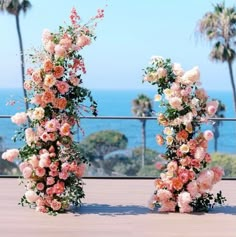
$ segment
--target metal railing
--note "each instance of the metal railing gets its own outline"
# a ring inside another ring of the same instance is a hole
[[[77,139],[78,141],[82,141],[86,139],[91,133],[98,132],[102,130],[111,129],[115,128],[115,129],[120,131],[125,134],[130,130],[130,123],[133,127],[132,129],[136,132],[132,136],[128,136],[128,140],[131,141],[135,138],[136,140],[128,149],[133,151],[134,147],[141,147],[141,130],[140,121],[142,122],[144,120],[151,121],[147,125],[152,121],[156,121],[158,119],[155,117],[148,117],[126,116],[99,116],[95,117],[91,116],[85,116],[81,118],[81,125],[83,128],[83,123],[86,125],[85,128],[86,136],[81,135],[79,129],[77,130],[78,134]],[[95,174],[95,177],[89,173],[86,178],[122,178],[122,177],[127,178],[127,177],[132,178],[150,178],[150,179],[154,178],[154,175],[139,175],[134,177],[132,176],[123,175],[119,172],[118,177],[116,177],[118,171],[114,171],[109,177],[101,173],[98,175]],[[152,131],[154,126],[158,127],[157,123],[155,123],[152,128],[147,126],[147,137],[150,141],[147,144],[147,148],[149,148],[149,143],[152,144],[151,151],[155,145],[157,153],[162,153],[162,152],[155,142],[155,135],[158,131]],[[220,121],[228,123],[234,122],[235,124],[236,118],[211,118],[210,121]],[[229,133],[228,137],[234,136],[236,139],[236,129],[232,129],[230,125],[227,129]],[[11,115],[0,115],[0,129],[1,127],[1,120],[4,119],[10,120]],[[131,154],[132,158],[140,159],[140,154],[136,155]],[[236,153],[236,144],[230,147],[235,150],[234,155]],[[96,165],[100,167],[105,164],[100,164],[96,161]],[[108,125],[107,120],[113,121],[110,124],[110,128]],[[122,122],[130,121],[129,124],[122,124]],[[224,144],[221,146],[225,149],[228,147]],[[161,132],[162,128],[160,125],[159,129]],[[236,174],[234,178],[230,177],[228,178],[232,179],[236,178]],[[150,163],[146,166],[150,168]],[[100,127],[96,126],[100,123]],[[8,121],[9,125],[12,122]],[[5,177],[11,177],[10,175]],[[87,133],[87,129],[89,132]],[[1,138],[1,132],[0,135]],[[236,155],[235,156],[236,161]]]

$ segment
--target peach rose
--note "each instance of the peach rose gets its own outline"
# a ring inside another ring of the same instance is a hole
[[[57,79],[62,77],[64,73],[64,68],[61,66],[55,66],[53,69],[53,74],[56,79],[57,77]]]

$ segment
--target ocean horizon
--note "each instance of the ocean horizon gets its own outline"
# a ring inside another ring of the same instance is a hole
[[[131,108],[132,106],[132,100],[142,93],[153,99],[155,94],[155,89],[134,89],[130,90],[112,89],[93,89],[92,92],[93,97],[98,104],[98,116],[132,116]],[[80,141],[90,134],[96,132],[103,130],[116,130],[126,135],[128,139],[128,148],[138,147],[141,146],[141,124],[139,120],[104,120],[98,119],[94,120],[82,119],[81,124],[85,134],[83,135],[79,130],[75,138]],[[17,112],[24,111],[23,95],[22,88],[0,88],[0,115],[13,115]],[[220,135],[218,142],[219,152],[226,153],[236,153],[236,139],[231,139],[236,137],[236,126],[236,122],[223,122],[220,126]],[[11,123],[10,119],[0,119],[0,136],[3,137],[3,148],[9,148],[18,147],[23,144],[19,142],[15,143],[11,140],[17,127]],[[210,98],[221,100],[221,102],[225,104],[226,110],[224,114],[225,118],[234,118],[235,114],[233,108],[233,99],[231,91],[207,91]],[[164,147],[161,147],[156,144],[155,139],[156,134],[161,133],[162,129],[155,120],[148,120],[147,125],[147,148],[155,150],[159,152],[164,152]],[[158,102],[153,102],[153,107],[155,112],[159,112]],[[209,152],[214,152],[214,142],[212,141],[209,145]],[[213,125],[209,124],[202,127],[204,129],[211,129]],[[9,102],[16,100],[14,106],[9,105]]]

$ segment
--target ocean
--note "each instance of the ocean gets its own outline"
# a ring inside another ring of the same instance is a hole
[[[154,99],[155,90],[92,90],[93,97],[98,102],[98,116],[132,116],[131,108],[132,106],[132,100],[142,93]],[[81,125],[84,131],[84,135],[79,131],[76,136],[75,139],[80,141],[90,134],[96,132],[103,130],[116,130],[126,135],[128,139],[128,148],[132,149],[133,147],[137,147],[141,145],[141,124],[139,120],[103,120],[99,119],[95,120],[83,119],[81,121]],[[0,115],[14,115],[16,112],[20,112],[24,110],[23,97],[22,89],[0,89]],[[220,126],[220,136],[218,140],[218,151],[224,153],[236,153],[236,122],[223,122]],[[17,126],[11,123],[10,119],[0,119],[0,135],[3,139],[3,144],[2,142],[3,149],[20,147],[23,144],[19,142],[14,143],[11,139],[15,132]],[[156,134],[161,133],[162,129],[155,120],[148,120],[146,127],[147,141],[146,139],[147,147],[160,152],[164,152],[165,148],[157,145],[155,139]],[[212,98],[220,100],[225,104],[226,108],[224,115],[227,118],[232,118],[236,116],[233,110],[232,96],[231,92],[217,91],[208,91],[208,95]],[[209,152],[214,152],[214,143],[212,140],[209,145]],[[153,105],[155,112],[159,111],[158,103],[156,101]],[[210,124],[201,128],[205,129],[211,129],[212,125]],[[13,101],[17,102],[13,105],[9,105]]]

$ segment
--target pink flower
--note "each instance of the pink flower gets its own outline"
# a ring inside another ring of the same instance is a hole
[[[190,70],[184,73],[184,74],[181,79],[181,81],[182,83],[187,85],[189,84],[193,84],[197,82],[198,80],[199,82],[200,76],[200,72],[198,67],[195,67]]]
[[[208,130],[206,130],[203,134],[204,138],[208,141],[212,139],[213,139],[214,135],[212,131]]]
[[[64,57],[66,55],[66,51],[64,47],[60,45],[56,45],[54,49],[55,51],[55,55],[57,58],[62,57]]]
[[[158,210],[160,212],[175,212],[176,204],[176,202],[172,201],[165,201],[167,202],[163,202],[162,205]]]
[[[42,141],[47,142],[49,139],[50,138],[47,132],[44,132],[40,137]]]
[[[188,170],[184,169],[180,169],[178,173],[179,173],[178,176],[181,180],[183,183],[187,183],[189,180],[189,174]]]
[[[45,128],[47,131],[48,132],[53,132],[57,131],[57,130],[60,126],[60,125],[57,119],[52,119],[48,121],[45,123]]]
[[[62,77],[64,73],[64,69],[65,70],[62,66],[55,66],[53,69],[53,73],[54,77],[58,79]]]
[[[207,103],[206,106],[206,110],[209,116],[213,116],[216,112],[218,108],[219,104],[219,102],[217,101],[211,101]]]
[[[32,155],[31,158],[30,156],[28,161],[32,166],[33,168],[37,168],[39,163],[38,157],[36,155]]]
[[[54,192],[54,193],[59,194],[63,193],[65,188],[65,186],[64,182],[60,181],[58,182],[53,186]]]
[[[48,184],[46,185],[52,185],[56,182],[55,181],[54,177],[47,177],[46,183]]]
[[[32,77],[32,79],[37,85],[41,83],[39,82],[42,82],[42,79],[40,70],[36,70],[38,71],[33,72]]]
[[[172,66],[173,71],[176,76],[182,76],[184,73],[184,71],[179,63],[174,63]]]
[[[40,167],[42,168],[49,167],[51,163],[51,161],[48,153],[45,153],[40,155],[39,166]]]
[[[56,81],[56,79],[53,75],[49,74],[48,74],[45,76],[44,83],[45,86],[50,88],[55,85]]]
[[[44,176],[46,172],[44,168],[39,167],[35,169],[35,172],[38,177],[43,177]]]
[[[160,202],[163,203],[161,202],[166,202],[170,200],[171,199],[173,195],[172,194],[169,190],[163,189],[159,189],[157,193],[157,196]]]
[[[68,172],[64,171],[59,173],[59,178],[65,180],[69,177],[69,176]]]
[[[33,171],[32,168],[28,167],[25,167],[22,172],[23,173],[23,177],[26,179],[30,178],[32,174]]]
[[[178,165],[176,161],[170,161],[167,165],[167,169],[169,172],[173,172],[177,171],[178,167]]]
[[[37,190],[42,191],[44,188],[44,184],[41,182],[39,182],[39,184],[38,182],[36,186]]]
[[[78,166],[77,167],[75,171],[75,175],[78,177],[82,177],[84,174],[86,167],[86,165],[85,164],[81,164]]]
[[[52,162],[54,163],[51,163],[49,167],[51,171],[57,171],[58,169],[58,163],[56,162]]]
[[[157,69],[158,79],[163,78],[165,78],[167,75],[167,70],[161,67]]]
[[[53,195],[54,194],[54,190],[53,187],[50,187],[46,189],[46,194],[49,195]]]
[[[194,180],[190,182],[187,186],[187,190],[190,194],[192,198],[195,198],[198,194],[198,185],[196,180]]]
[[[157,170],[160,170],[164,167],[162,163],[160,162],[156,162],[155,167]]]
[[[72,46],[72,41],[70,37],[66,34],[65,34],[62,39],[61,39],[59,43],[65,50],[69,50]]]
[[[29,166],[29,163],[25,161],[25,162],[20,163],[19,168],[22,173],[24,169],[24,168]]]
[[[198,161],[202,161],[204,159],[206,152],[204,148],[202,147],[197,147],[194,155],[195,159],[200,160]]]
[[[70,82],[73,86],[77,86],[79,83],[79,79],[76,77],[72,77],[70,78]]]
[[[51,208],[55,211],[56,211],[60,210],[62,205],[61,206],[61,202],[60,202],[55,199],[53,200],[52,200],[51,204]]]
[[[220,181],[222,177],[224,174],[224,170],[220,167],[212,167],[211,169],[214,173],[214,177],[212,183],[213,181],[213,185],[214,184]]]
[[[27,122],[27,114],[24,112],[20,112],[22,113],[17,113],[13,116],[11,117],[11,121],[16,124],[19,125],[23,124]]]
[[[91,39],[87,36],[86,35],[82,35],[79,37],[78,38],[76,43],[77,47],[81,48],[85,46],[90,44],[91,43]]]
[[[48,41],[44,46],[45,49],[48,53],[53,54],[55,51],[55,45],[52,41]]]
[[[48,59],[44,61],[43,64],[43,68],[46,73],[51,71],[53,68],[53,64],[51,60],[49,59]]]
[[[44,44],[47,43],[47,42],[52,40],[53,39],[53,35],[52,34],[48,29],[44,29],[42,35],[42,40]]]
[[[47,213],[47,210],[45,206],[37,206],[36,209],[37,212],[46,213]]]
[[[207,190],[211,190],[212,188],[214,177],[214,172],[211,170],[206,170],[202,171],[197,179],[197,180],[199,187],[199,192],[202,193],[206,192]]]
[[[25,196],[28,202],[32,203],[36,202],[39,197],[38,196],[34,191],[30,190],[29,190],[25,192]]]
[[[69,87],[68,83],[62,81],[58,81],[56,84],[56,86],[59,92],[63,95],[69,91]]]
[[[70,133],[70,128],[71,128],[70,124],[66,123],[65,123],[61,126],[60,131],[60,135],[63,136],[68,136],[72,133]]]
[[[19,156],[19,150],[17,149],[9,149],[5,151],[2,155],[2,159],[7,160],[10,162],[14,162],[12,161]]]
[[[180,110],[182,109],[182,102],[181,98],[177,97],[172,97],[169,99],[169,103],[171,107],[175,109]]]
[[[178,196],[178,205],[180,208],[180,212],[192,212],[193,210],[193,208],[189,205],[192,200],[191,196],[189,192],[183,191],[185,192],[181,192]]]

